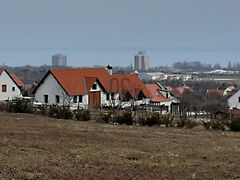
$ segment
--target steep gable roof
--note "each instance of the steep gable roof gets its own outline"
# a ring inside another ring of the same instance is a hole
[[[224,90],[210,89],[207,90],[207,95],[216,94],[220,96],[223,96],[224,94]]]
[[[141,91],[147,98],[151,98],[151,94],[144,84],[138,77],[136,74],[123,74],[119,75],[111,75],[111,76],[109,84],[109,91],[112,92],[119,92],[120,94],[122,93],[129,92],[132,97],[136,98],[139,94]]]
[[[180,97],[184,92],[189,91],[191,92],[193,90],[188,86],[184,86],[182,87],[178,87],[174,89],[173,90],[174,95],[178,97]]]
[[[4,70],[5,69],[0,68],[0,76]]]
[[[74,95],[85,94],[86,92],[84,79],[88,76],[88,78],[86,78],[87,88],[89,88],[89,84],[93,83],[98,79],[105,88],[108,88],[107,83],[109,79],[109,75],[107,71],[103,68],[80,68],[76,69],[51,69],[50,72],[68,94],[69,95]],[[94,77],[95,78],[90,78],[90,77]]]
[[[154,102],[166,102],[171,100],[166,98],[157,90],[159,90],[159,86],[156,84],[147,84],[145,85],[150,92],[152,97],[151,96],[151,101]]]
[[[0,77],[5,70],[6,73],[19,88],[20,86],[18,85],[22,84],[23,86],[23,84],[19,78],[14,74],[15,75],[11,75],[6,69],[0,68]]]
[[[12,78],[20,88],[21,87],[24,85],[22,81],[13,73],[10,74],[10,75]]]
[[[61,87],[64,89],[67,94],[72,96],[75,95],[86,94],[92,87],[93,83],[98,82],[103,89],[108,92],[118,92],[120,93],[125,92],[129,92],[132,97],[136,97],[141,91],[146,97],[150,98],[151,94],[143,83],[136,74],[109,75],[105,68],[79,68],[75,69],[51,69],[38,84],[34,91],[35,92],[38,87],[43,83],[45,78],[51,73]]]

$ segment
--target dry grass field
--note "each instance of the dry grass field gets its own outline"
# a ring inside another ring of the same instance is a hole
[[[81,122],[62,120],[57,120],[40,116],[24,114],[16,114],[0,113],[0,179],[125,179],[234,179],[240,179],[240,133],[216,131],[207,131],[201,128],[189,129],[183,129],[151,127],[118,126],[91,122]]]

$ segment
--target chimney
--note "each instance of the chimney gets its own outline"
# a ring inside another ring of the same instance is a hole
[[[112,75],[112,67],[113,66],[109,65],[105,68],[109,74],[110,75]]]

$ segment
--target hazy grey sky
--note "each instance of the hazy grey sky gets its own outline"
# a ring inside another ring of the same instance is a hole
[[[117,65],[130,65],[133,61],[133,56],[140,50],[146,50],[151,59],[151,65],[170,65],[176,61],[201,61],[205,63],[216,63],[227,64],[228,61],[236,62],[240,62],[240,0],[0,0],[0,65],[4,62],[8,65],[21,65],[28,64],[32,65],[51,64],[51,55],[58,53],[63,53],[67,55],[69,64],[76,66],[85,66],[97,64],[102,65],[108,64]]]

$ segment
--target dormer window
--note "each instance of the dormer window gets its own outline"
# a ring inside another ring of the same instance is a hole
[[[95,84],[97,83],[93,84],[92,89],[95,90],[97,89],[97,84]]]

